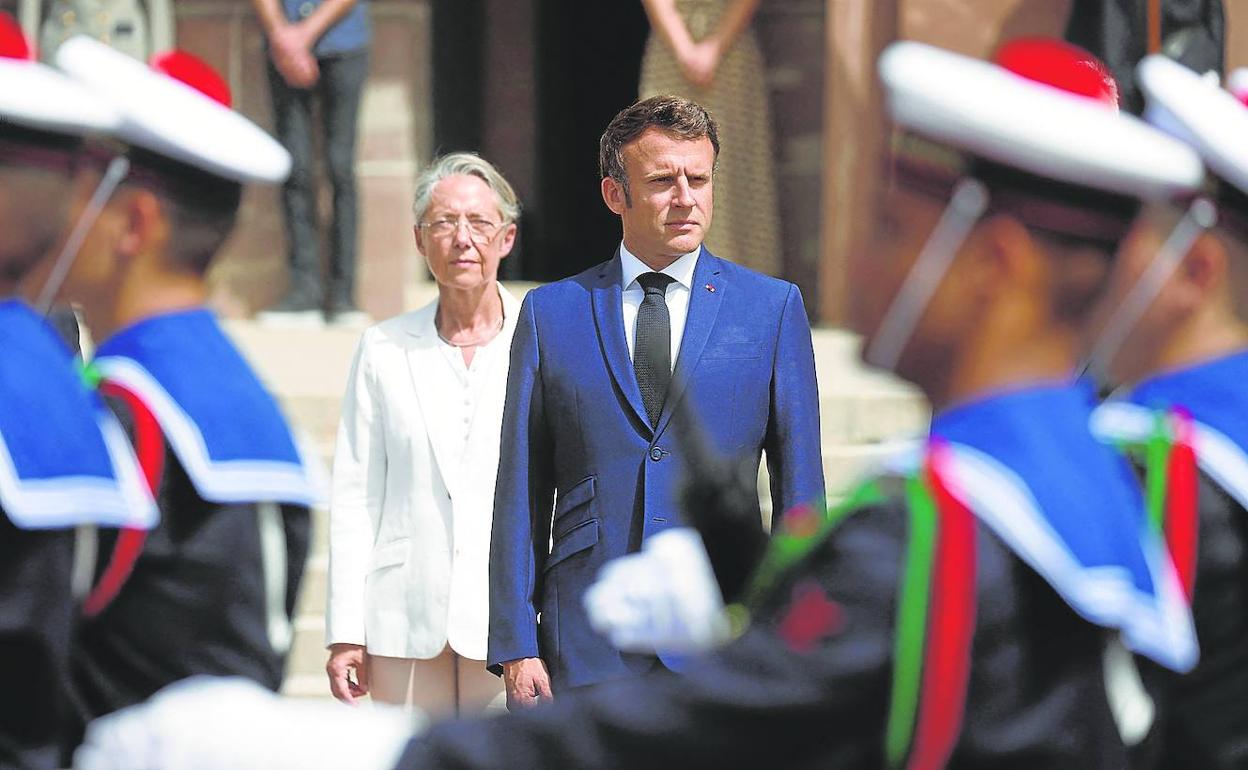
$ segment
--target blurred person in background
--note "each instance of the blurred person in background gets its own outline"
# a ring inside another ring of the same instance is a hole
[[[1065,33],[1067,40],[1088,50],[1106,62],[1120,87],[1122,109],[1139,115],[1144,107],[1144,99],[1135,77],[1135,67],[1147,54],[1160,53],[1182,63],[1200,74],[1212,72],[1221,77],[1224,67],[1226,18],[1223,0],[1072,0]]]
[[[327,666],[332,694],[348,704],[368,692],[376,701],[418,707],[436,718],[480,711],[502,692],[502,681],[485,670],[488,611],[488,555],[510,348],[520,302],[496,281],[500,263],[514,247],[520,206],[514,190],[489,162],[470,153],[454,153],[435,160],[416,180],[414,241],[438,285],[438,298],[426,306],[369,328],[359,344],[345,396],[334,462],[330,522],[327,642],[331,652]]]
[[[750,23],[761,0],[642,0],[653,29],[642,59],[639,99],[674,93],[700,103],[715,118],[725,141],[715,169],[716,226],[707,233],[706,245],[709,250],[765,274],[781,277],[783,269],[783,246],[780,233],[769,97],[765,82],[766,67]]]
[[[334,322],[352,326],[367,324],[367,316],[358,310],[355,294],[358,238],[358,211],[355,160],[359,108],[369,67],[370,28],[366,0],[251,0],[267,40],[269,82],[277,135],[292,157],[292,171],[282,187],[282,206],[289,266],[287,293],[271,308],[259,316],[263,321],[319,324],[325,313]],[[321,131],[332,196],[332,214],[329,226],[328,281],[321,256],[314,151],[317,130]],[[313,103],[319,101],[320,126],[313,125]]]
[[[73,655],[74,686],[81,723],[147,698],[167,684],[195,674],[239,675],[272,689],[280,687],[291,636],[291,618],[307,552],[310,523],[308,508],[318,497],[315,479],[276,403],[204,305],[207,289],[205,274],[234,225],[245,182],[279,183],[289,169],[289,155],[271,136],[229,108],[230,94],[225,82],[202,61],[179,51],[160,56],[149,66],[82,35],[61,45],[56,65],[122,114],[115,137],[122,144],[129,171],[86,235],[80,255],[66,275],[61,295],[79,304],[98,347],[87,371],[127,428],[160,511],[160,523],[150,532],[110,529],[97,533],[95,578],[85,599]]]
[[[174,17],[173,0],[18,0],[19,17],[27,35],[38,42],[40,60],[51,63],[59,46],[68,39],[80,34],[94,38],[140,61],[146,61],[154,55],[174,48],[176,23]]]

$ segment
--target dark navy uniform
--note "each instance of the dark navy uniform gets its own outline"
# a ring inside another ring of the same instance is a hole
[[[80,630],[74,676],[85,721],[144,700],[169,683],[197,674],[244,676],[274,690],[280,686],[290,640],[294,603],[309,546],[309,506],[317,496],[308,472],[277,406],[207,310],[193,310],[151,317],[117,333],[99,347],[93,366],[102,377],[101,390],[129,426],[139,458],[155,487],[162,516],[161,525],[140,542],[125,530],[102,535],[96,590],[87,601],[88,618]]]
[[[72,581],[75,563],[75,527],[99,524],[151,527],[156,512],[142,486],[134,459],[120,429],[98,398],[85,387],[72,367],[72,355],[49,325],[18,300],[0,301],[0,399],[6,406],[0,410],[0,682],[0,768],[59,768],[60,731],[68,708],[70,644],[76,612]]]
[[[1176,553],[1176,560],[1191,573],[1192,609],[1201,646],[1201,661],[1195,670],[1183,678],[1156,671],[1149,684],[1155,682],[1162,716],[1155,730],[1162,767],[1239,768],[1248,766],[1248,603],[1248,431],[1248,398],[1243,389],[1248,376],[1248,351],[1149,378],[1097,411],[1096,429],[1134,451],[1151,483],[1166,486],[1160,520],[1174,543],[1176,535],[1196,546],[1187,559]],[[1197,474],[1194,488],[1175,483],[1176,447],[1187,446]],[[1149,464],[1148,445],[1161,441],[1164,454]]]
[[[766,580],[744,635],[692,664],[683,676],[656,676],[570,693],[547,707],[491,722],[442,724],[411,744],[398,768],[754,768],[861,768],[891,765],[942,766],[939,730],[923,726],[955,712],[944,750],[949,768],[1111,768],[1127,766],[1127,756],[1106,693],[1103,660],[1112,631],[1169,666],[1188,668],[1196,655],[1190,617],[1143,524],[1141,498],[1127,466],[1085,430],[1091,400],[1082,388],[1036,387],[955,408],[933,420],[934,447],[943,447],[942,475],[972,515],[962,544],[973,550],[970,613],[960,610],[970,639],[962,649],[963,684],[948,691],[954,697],[923,702],[906,717],[902,664],[906,615],[897,604],[926,596],[931,614],[923,624],[930,651],[941,619],[958,608],[937,603],[956,588],[941,571],[926,593],[898,592],[912,573],[920,499],[893,483],[879,483],[833,530],[811,537],[802,555]],[[937,657],[924,657],[921,689],[939,688]],[[896,468],[913,480],[913,459],[904,459]],[[912,719],[911,740],[892,744]],[[960,548],[945,553],[956,562]]]

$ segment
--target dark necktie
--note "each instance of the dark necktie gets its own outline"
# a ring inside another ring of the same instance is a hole
[[[665,298],[666,288],[674,279],[662,273],[651,272],[640,275],[637,279],[644,291],[644,297],[639,307],[636,321],[634,355],[634,369],[645,409],[652,428],[657,426],[671,375],[671,354],[670,317]]]

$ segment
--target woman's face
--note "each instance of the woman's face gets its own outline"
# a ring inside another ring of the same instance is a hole
[[[427,261],[431,274],[441,286],[457,289],[471,289],[496,280],[500,261],[509,254],[514,244],[517,225],[504,222],[494,193],[484,180],[472,175],[455,175],[442,180],[434,188],[424,215],[415,228],[416,245]]]

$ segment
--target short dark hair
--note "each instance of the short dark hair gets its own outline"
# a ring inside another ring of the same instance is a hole
[[[631,205],[630,189],[622,158],[622,148],[636,139],[649,128],[656,128],[685,140],[710,139],[717,160],[720,148],[717,123],[707,110],[695,102],[676,95],[660,95],[637,102],[621,111],[609,123],[600,140],[599,164],[601,177],[614,179],[624,190],[626,202]]]
[[[166,256],[170,267],[203,276],[235,227],[241,203],[242,184],[165,157],[135,148],[130,152],[132,174],[126,183],[143,186],[157,196],[169,220],[172,233]]]

